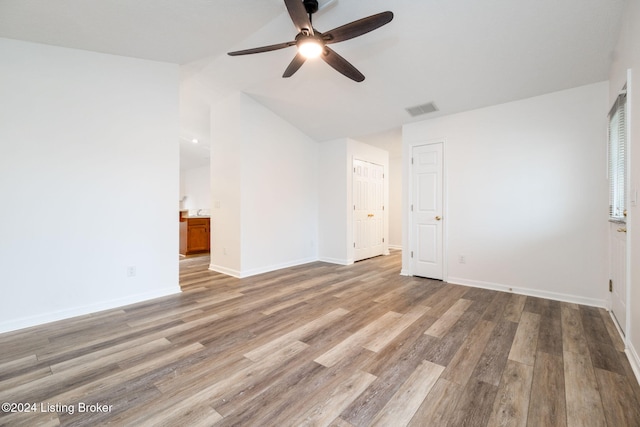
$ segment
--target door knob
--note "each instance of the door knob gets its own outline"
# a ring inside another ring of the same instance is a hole
[[[626,233],[627,231],[627,229],[625,228],[618,228],[617,230],[618,232],[622,232]]]
[[[370,218],[374,216],[374,214],[368,214],[369,219]]]
[[[440,216],[436,216],[435,219],[435,220],[440,221],[442,218]]]

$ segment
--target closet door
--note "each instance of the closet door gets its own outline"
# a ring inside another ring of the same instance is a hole
[[[443,143],[415,146],[412,151],[412,173],[411,228],[411,249],[412,275],[442,280],[444,275],[443,258]]]
[[[354,225],[354,262],[383,254],[384,248],[384,170],[383,166],[360,160],[353,160],[353,171],[354,177],[353,181]]]

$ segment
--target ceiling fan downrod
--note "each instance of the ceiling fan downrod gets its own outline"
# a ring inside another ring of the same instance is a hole
[[[307,12],[311,18],[311,15],[318,11],[319,5],[317,0],[303,0],[303,3]]]
[[[313,24],[312,15],[318,11],[319,5],[317,0],[303,0],[303,4],[307,13],[309,17],[309,22],[313,27]]]

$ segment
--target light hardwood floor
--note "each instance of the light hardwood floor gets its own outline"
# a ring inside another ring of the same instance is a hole
[[[0,425],[49,425],[288,426],[315,425],[350,426],[640,426],[640,389],[624,353],[621,341],[606,310],[450,284],[424,279],[399,276],[400,252],[346,266],[314,263],[240,280],[207,271],[208,256],[180,260],[182,294],[65,321],[0,335],[0,402],[36,404],[31,413],[0,413]]]

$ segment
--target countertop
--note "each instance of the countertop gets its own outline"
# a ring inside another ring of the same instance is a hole
[[[210,218],[210,215],[201,215],[203,214],[197,215],[199,214],[193,215],[189,215],[189,211],[187,210],[182,210],[180,211],[179,212],[179,217],[182,222],[182,220],[191,219],[206,219]]]

